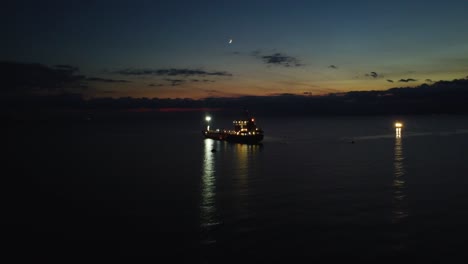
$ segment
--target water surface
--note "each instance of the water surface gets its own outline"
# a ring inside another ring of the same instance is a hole
[[[257,117],[258,125],[265,129],[265,139],[261,145],[234,144],[202,138],[201,132],[205,117],[197,114],[188,119],[96,120],[11,126],[4,141],[9,155],[7,167],[14,182],[9,215],[15,235],[10,242],[21,256],[51,260],[77,260],[94,256],[104,260],[118,256],[137,258],[146,256],[156,261],[163,256],[196,263],[261,262],[281,259],[291,261],[306,257],[309,261],[342,258],[373,262],[403,260],[413,257],[423,260],[447,261],[463,257],[467,238],[468,172],[468,116],[351,117],[269,118]],[[210,123],[214,127],[229,127],[231,121],[220,114]],[[403,121],[404,126],[398,135],[394,127],[395,120]]]

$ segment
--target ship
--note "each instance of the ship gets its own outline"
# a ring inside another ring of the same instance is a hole
[[[231,130],[220,129],[210,130],[209,124],[202,132],[205,138],[209,138],[211,139],[231,142],[251,144],[255,144],[261,142],[264,137],[264,133],[262,129],[257,126],[253,117],[248,117],[247,119],[233,120],[233,129]],[[209,123],[211,117],[207,116],[205,120]]]

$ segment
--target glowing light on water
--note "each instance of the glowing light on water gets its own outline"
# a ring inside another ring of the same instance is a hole
[[[209,126],[210,128],[209,123],[211,121],[211,117],[210,116],[206,116],[205,119],[207,122],[207,131],[209,131]]]
[[[401,135],[403,124],[404,123],[399,122],[395,122],[395,128],[396,134],[396,138],[401,138],[401,137],[402,133]]]
[[[212,233],[212,229],[219,225],[219,221],[217,217],[217,210],[215,200],[216,200],[215,161],[215,157],[213,153],[215,149],[215,141],[211,139],[206,139],[204,142],[204,148],[201,179],[200,221],[200,226],[202,233],[202,242],[208,244],[217,242]]]
[[[401,138],[401,128],[396,128],[396,138]]]
[[[401,136],[401,127],[397,127],[397,135],[395,139],[394,154],[394,168],[393,191],[393,217],[392,222],[396,224],[401,222],[405,220],[408,216],[408,207],[406,199],[406,195],[405,191],[407,187],[405,177],[406,171],[404,166],[404,162],[405,158],[403,151],[403,144]]]

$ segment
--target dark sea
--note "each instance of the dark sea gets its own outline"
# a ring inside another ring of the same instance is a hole
[[[202,138],[201,130],[205,127],[204,113],[166,113],[143,118],[92,118],[80,120],[36,122],[12,122],[6,129],[7,135],[3,137],[5,205],[7,251],[15,256],[15,260],[29,263],[112,262],[124,260],[130,263],[258,263],[278,262],[297,263],[360,261],[370,263],[415,261],[437,263],[466,262],[468,243],[468,116],[433,115],[415,116],[257,117],[257,125],[265,131],[265,140],[259,145],[236,144]],[[232,118],[219,112],[212,115],[211,128],[231,128]],[[398,134],[394,126],[397,120],[405,125]]]

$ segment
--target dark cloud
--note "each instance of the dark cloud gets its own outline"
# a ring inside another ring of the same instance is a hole
[[[15,93],[45,92],[62,91],[65,89],[72,88],[84,89],[87,86],[83,84],[86,76],[74,74],[78,71],[78,68],[67,65],[58,65],[51,67],[36,63],[23,63],[4,61],[0,63],[0,78],[2,81],[2,86],[4,91]]]
[[[297,58],[280,53],[273,53],[275,54],[267,55],[263,55],[263,56],[257,55],[257,57],[260,56],[261,59],[267,64],[277,65],[287,67],[296,67],[303,66]]]
[[[152,87],[160,87],[165,85],[162,84],[156,84],[152,83],[147,86]]]
[[[338,69],[338,67],[334,65],[329,65],[328,68],[334,69]]]
[[[124,80],[120,80],[108,79],[96,77],[90,77],[85,80],[97,82],[115,83],[128,83],[132,81]]]
[[[202,79],[176,79],[166,78],[162,80],[165,81],[169,83],[168,85],[173,86],[177,86],[182,85],[186,83],[192,82],[193,83],[202,83],[215,82],[214,80]],[[149,84],[148,86],[154,87],[157,86],[166,86],[163,84]]]
[[[366,73],[364,76],[366,77],[375,79],[383,77],[384,76],[379,75],[377,72],[373,71],[369,73]]]
[[[69,65],[65,65],[61,64],[59,65],[54,65],[54,67],[58,70],[60,70],[72,72],[79,72],[79,68],[74,66]]]
[[[222,91],[214,89],[200,89],[200,90],[205,92],[205,93],[212,98],[210,98],[205,99],[211,102],[215,102],[216,101],[220,99],[218,98],[226,98],[227,100],[231,100],[227,98],[237,98],[240,96],[245,96],[245,94],[236,93],[232,93],[224,91]]]
[[[26,109],[30,112],[29,118],[35,113],[40,112],[40,119],[44,117],[42,111],[37,111],[37,107],[47,107],[47,109],[70,109],[83,110],[88,114],[90,109],[120,109],[124,110],[145,108],[158,109],[170,107],[178,107],[198,109],[209,107],[228,109],[238,109],[240,105],[262,115],[270,115],[277,117],[283,114],[288,115],[347,114],[369,114],[373,115],[380,114],[405,114],[440,113],[444,114],[457,113],[468,113],[468,106],[466,98],[468,98],[468,79],[463,79],[448,81],[439,81],[432,84],[423,84],[418,86],[393,88],[381,91],[361,91],[341,92],[337,91],[333,94],[314,96],[305,91],[301,94],[281,93],[268,96],[257,96],[237,94],[230,94],[223,91],[211,89],[202,90],[212,97],[199,100],[184,98],[139,98],[125,97],[121,98],[103,97],[97,97],[86,99],[80,94],[67,93],[42,95],[38,96],[30,95],[9,97],[0,97],[0,107],[7,109],[20,109],[22,119]],[[112,94],[112,91],[103,91],[102,94]],[[9,113],[15,116],[15,112],[11,111]],[[79,112],[73,111],[73,115]]]
[[[192,79],[189,81],[194,82],[206,82],[204,83],[209,82],[216,82],[214,80],[202,79]]]
[[[367,74],[365,74],[366,77],[370,77],[375,78],[379,77],[379,74],[373,71],[374,72],[371,72]]]
[[[434,82],[430,79],[426,79],[425,81],[431,83],[432,83]]]
[[[394,81],[390,79],[387,79],[387,82],[394,83]]]
[[[404,83],[410,82],[414,82],[418,80],[411,78],[407,78],[409,79],[400,79],[399,82],[406,82]]]
[[[178,86],[186,82],[186,80],[180,79],[166,79],[164,80],[169,82],[171,86]]]
[[[297,97],[301,97],[301,95],[290,93],[272,93],[267,96],[270,96],[279,97],[292,98]]]
[[[204,89],[203,91],[207,92],[208,93],[219,93],[219,91],[218,90],[210,89]]]
[[[207,71],[196,69],[180,69],[173,68],[169,69],[125,69],[114,72],[123,75],[134,75],[138,76],[145,75],[168,76],[208,76],[206,75],[213,76],[232,76],[232,74],[224,71]]]

